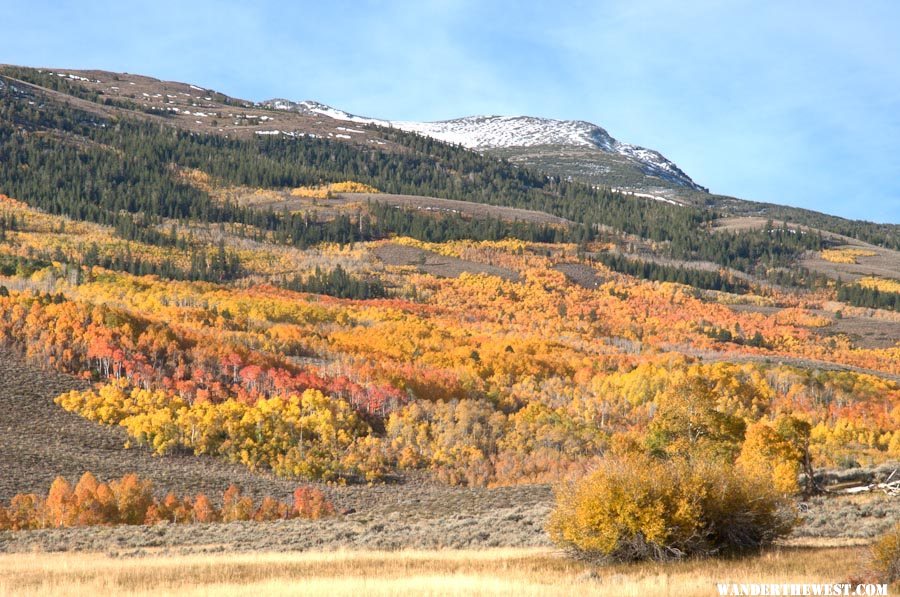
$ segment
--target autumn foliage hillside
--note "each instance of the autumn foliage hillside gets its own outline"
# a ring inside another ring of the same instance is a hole
[[[209,455],[282,477],[349,482],[376,481],[418,471],[448,483],[482,485],[553,481],[590,469],[605,455],[624,450],[666,458],[678,455],[699,424],[717,439],[713,451],[787,491],[800,491],[802,467],[876,463],[900,456],[900,315],[894,310],[895,281],[866,279],[846,286],[797,266],[801,255],[827,249],[824,235],[775,224],[753,231],[715,231],[712,212],[645,200],[550,177],[412,135],[383,130],[403,151],[387,154],[319,139],[228,139],[173,130],[147,119],[112,121],[43,96],[32,87],[0,87],[0,343],[41,365],[83,378],[91,387],[59,395],[55,403],[90,420],[126,429],[130,445],[159,454],[186,452]],[[443,198],[534,210],[553,216],[545,221],[518,221],[508,215],[475,218],[448,210],[331,201],[330,192],[363,189],[438,195]],[[855,322],[883,332],[877,342],[864,342],[850,330]],[[793,441],[803,427],[803,449]]]
[[[100,423],[125,427],[134,443],[160,453],[182,450],[213,455],[283,476],[316,479],[372,480],[406,470],[423,469],[450,483],[497,484],[552,480],[582,469],[622,439],[645,436],[668,400],[706,400],[717,413],[735,419],[734,454],[754,438],[749,431],[789,413],[810,424],[810,450],[818,465],[879,461],[900,456],[899,348],[859,349],[847,336],[825,334],[832,323],[815,295],[800,299],[787,293],[739,298],[740,302],[783,305],[768,312],[730,308],[734,295],[699,292],[683,285],[640,281],[593,264],[601,285],[585,289],[552,268],[554,264],[579,260],[577,246],[531,244],[523,241],[427,243],[398,239],[416,247],[476,263],[489,263],[517,273],[517,280],[467,274],[445,279],[407,267],[380,267],[369,251],[381,243],[277,251],[282,264],[343,264],[362,275],[378,275],[392,290],[392,298],[357,300],[294,292],[248,278],[237,284],[179,281],[26,257],[55,242],[77,248],[68,238],[84,226],[5,200],[5,214],[17,223],[0,248],[19,265],[0,280],[0,340],[39,362],[93,381],[94,388],[60,395],[57,404]],[[113,242],[105,228],[83,230],[104,252]],[[258,257],[275,248],[260,245]]]

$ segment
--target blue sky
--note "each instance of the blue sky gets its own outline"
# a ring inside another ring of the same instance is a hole
[[[593,121],[621,140],[658,149],[713,192],[804,207],[854,218],[900,223],[900,4],[892,1],[687,1],[501,2],[458,0],[407,2],[284,1],[228,2],[14,1],[0,0],[0,63],[124,71],[199,84],[253,101],[277,97],[318,100],[355,113],[394,119],[437,120],[472,114],[524,114]]]

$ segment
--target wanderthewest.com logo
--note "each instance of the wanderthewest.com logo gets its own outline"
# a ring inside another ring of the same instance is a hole
[[[850,583],[790,584],[744,583],[739,584],[727,583],[717,583],[718,595],[723,596],[859,596],[883,596],[888,595],[886,584],[854,584]]]

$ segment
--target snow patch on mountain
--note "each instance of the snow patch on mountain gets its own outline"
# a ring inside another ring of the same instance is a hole
[[[657,151],[621,142],[612,137],[605,129],[586,121],[574,121],[524,116],[470,116],[451,120],[432,122],[396,121],[357,116],[321,103],[312,101],[295,102],[283,99],[272,99],[261,104],[272,109],[293,111],[313,116],[322,116],[337,120],[362,124],[373,124],[413,132],[478,151],[514,147],[561,146],[596,148],[603,152],[620,155],[633,162],[645,173],[697,190],[705,190],[674,164]]]
[[[646,193],[637,192],[625,189],[612,188],[612,190],[626,195],[650,199],[681,207],[685,206],[685,203],[663,196]]]

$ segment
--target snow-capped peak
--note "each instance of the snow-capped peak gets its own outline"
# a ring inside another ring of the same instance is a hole
[[[525,116],[471,116],[452,120],[435,122],[410,122],[402,121],[392,123],[395,127],[411,131],[476,150],[544,145],[593,146],[608,151],[612,150],[615,142],[602,128],[583,121],[563,121]]]
[[[618,141],[597,125],[584,121],[559,120],[527,116],[471,116],[450,120],[433,122],[393,121],[359,116],[313,101],[294,102],[282,99],[274,99],[262,103],[267,107],[362,124],[373,124],[413,132],[478,151],[504,148],[546,146],[561,146],[595,148],[607,153],[618,154],[635,163],[647,173],[693,189],[703,190],[672,162],[656,151]]]

